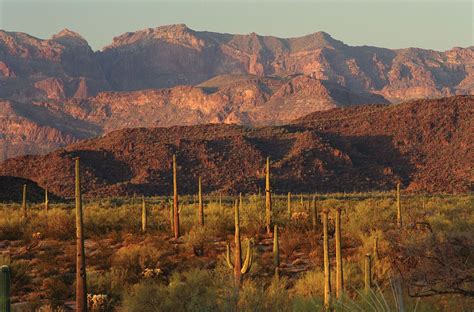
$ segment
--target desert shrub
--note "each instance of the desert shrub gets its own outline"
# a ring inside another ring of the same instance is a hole
[[[10,211],[3,209],[0,215],[0,240],[19,240],[23,238],[29,234],[25,233],[27,228],[25,220],[22,219],[19,213]]]
[[[301,297],[322,297],[324,293],[324,272],[319,268],[314,270],[306,272],[303,276],[296,281],[292,289],[292,293],[296,296]]]
[[[165,311],[162,309],[166,296],[163,286],[153,281],[144,281],[140,283],[133,286],[131,290],[125,293],[122,305],[125,311],[134,312],[144,312]]]
[[[123,283],[122,276],[115,270],[111,270],[107,271],[102,271],[88,272],[87,278],[88,292],[92,294],[106,294],[110,298],[112,303],[119,301],[121,297],[122,293],[126,287]]]
[[[30,261],[21,259],[17,260],[11,259],[10,255],[0,254],[0,266],[5,265],[9,266],[10,270],[11,278],[11,289],[12,293],[19,293],[26,286],[31,286],[32,277],[30,275],[31,270]]]
[[[194,252],[197,256],[202,256],[203,254],[206,243],[210,241],[212,230],[207,227],[195,226],[183,237],[185,244],[186,248]]]
[[[123,307],[129,312],[140,311],[146,312],[150,311],[214,311],[218,310],[215,290],[212,277],[209,271],[195,269],[181,273],[177,273],[173,274],[168,285],[164,285],[153,281],[143,281],[133,287],[130,293],[124,296]]]
[[[137,282],[142,272],[147,268],[160,268],[160,261],[161,254],[158,248],[154,245],[150,243],[146,243],[143,245],[131,245],[121,248],[113,255],[112,262],[112,269],[118,278],[122,281],[128,283]]]
[[[75,220],[72,211],[69,211],[57,209],[53,209],[38,215],[33,221],[32,227],[35,229],[45,237],[61,240],[65,240],[74,239],[75,235]]]

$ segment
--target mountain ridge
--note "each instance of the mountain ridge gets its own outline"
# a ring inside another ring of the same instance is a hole
[[[102,137],[82,141],[42,156],[22,156],[0,163],[0,175],[26,178],[60,196],[72,196],[74,188],[74,157],[81,157],[83,171],[84,193],[88,196],[139,194],[170,194],[172,185],[171,166],[172,154],[178,155],[180,193],[191,194],[196,191],[197,177],[202,176],[205,192],[256,192],[263,185],[265,157],[270,156],[272,160],[272,187],[277,194],[290,191],[307,192],[355,192],[393,189],[398,180],[408,192],[451,193],[472,191],[472,174],[470,170],[474,143],[469,130],[474,121],[474,96],[459,96],[433,100],[416,100],[396,105],[369,105],[340,108],[314,113],[287,125],[251,128],[235,125],[214,124],[115,130]]]

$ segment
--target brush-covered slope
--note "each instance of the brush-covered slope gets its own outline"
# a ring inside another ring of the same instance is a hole
[[[171,194],[171,157],[176,152],[179,164],[179,187],[181,194],[196,192],[197,177],[202,175],[205,192],[221,190],[226,192],[255,191],[263,185],[265,157],[270,156],[272,160],[272,183],[274,192],[296,191],[301,192],[384,190],[393,188],[397,180],[401,180],[404,186],[413,191],[446,192],[464,192],[470,190],[472,179],[473,142],[472,133],[474,97],[461,96],[446,99],[414,101],[393,106],[378,105],[343,108],[312,114],[290,125],[274,127],[250,128],[233,125],[207,125],[149,129],[143,128],[115,131],[103,137],[77,143],[43,156],[25,156],[7,160],[0,167],[0,174],[28,178],[60,195],[72,196],[73,192],[73,170],[74,158],[79,156],[83,165],[84,192],[88,195],[116,195],[136,193],[155,194]]]

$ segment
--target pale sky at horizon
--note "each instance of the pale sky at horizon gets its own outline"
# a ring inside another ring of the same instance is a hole
[[[367,45],[390,48],[417,47],[444,51],[456,46],[466,47],[474,45],[473,31],[474,0],[430,1],[426,0],[410,1],[381,0],[375,1],[346,0],[326,1],[321,0],[309,1],[272,1],[268,0],[242,1],[200,1],[196,0],[154,1],[111,0],[91,1],[63,0],[0,0],[0,29],[25,32],[37,37],[47,39],[62,29],[68,28],[79,33],[87,40],[94,50],[98,50],[112,42],[112,38],[123,33],[170,24],[185,23],[192,29],[218,32],[245,34],[255,32],[261,35],[271,35],[279,37],[297,37],[323,30],[349,45]]]

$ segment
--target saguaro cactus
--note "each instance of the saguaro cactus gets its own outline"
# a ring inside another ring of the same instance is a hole
[[[201,226],[204,226],[204,211],[202,193],[202,181],[200,176],[198,179],[198,214],[199,222]]]
[[[10,271],[8,266],[4,265],[0,267],[0,312],[10,312],[11,310],[10,289]]]
[[[400,196],[400,182],[397,183],[396,192],[396,196],[397,214],[397,223],[398,227],[402,227],[403,226],[402,217],[401,203]]]
[[[303,211],[304,209],[304,200],[303,195],[304,194],[300,193],[300,206]]]
[[[44,203],[45,211],[48,211],[49,209],[49,203],[48,194],[48,190],[49,189],[45,188],[45,198]]]
[[[80,162],[79,158],[76,158],[75,165],[75,191],[76,213],[76,307],[77,311],[82,312],[87,311],[87,295],[86,270],[84,240],[83,225],[82,202],[81,188],[80,167]]]
[[[291,218],[292,209],[291,204],[291,192],[288,192],[287,205],[288,214],[288,218],[292,219]]]
[[[266,194],[266,227],[267,235],[271,235],[271,225],[272,215],[271,217],[272,211],[271,191],[270,182],[270,157],[267,157],[266,164],[266,190],[265,188]]]
[[[275,275],[278,276],[279,272],[280,259],[279,248],[278,225],[274,225],[274,230],[273,253],[275,270]]]
[[[174,212],[173,201],[170,199],[168,199],[169,210],[170,218],[170,229],[172,234],[174,235]]]
[[[316,198],[314,194],[313,196],[311,209],[312,219],[312,228],[315,233],[317,229],[318,219],[317,211],[316,206]]]
[[[142,196],[142,213],[141,217],[142,233],[146,233],[147,229],[147,211],[145,199],[145,196]]]
[[[374,238],[373,253],[374,262],[375,261],[379,260],[378,259],[379,254],[378,247],[378,238],[376,235]]]
[[[251,241],[247,239],[247,251],[245,259],[243,263],[242,262],[241,240],[240,235],[239,207],[241,206],[241,194],[240,196],[240,201],[236,201],[234,206],[235,220],[235,234],[234,241],[235,239],[234,258],[234,263],[231,262],[230,257],[230,246],[227,242],[226,258],[226,262],[229,268],[234,269],[234,282],[236,288],[240,287],[241,282],[242,274],[246,274],[250,269],[252,264],[253,259],[253,255],[251,247]]]
[[[371,258],[369,253],[367,253],[365,257],[364,274],[365,293],[368,294],[370,291],[372,285],[371,262]]]
[[[336,297],[341,298],[343,291],[343,278],[342,259],[341,236],[341,210],[339,207],[336,209],[335,230],[335,234],[336,256]]]
[[[23,185],[22,200],[22,214],[23,218],[27,218],[28,214],[27,209],[27,203],[26,199],[27,193],[27,185],[25,184]]]
[[[178,239],[180,235],[179,220],[178,196],[177,181],[177,169],[176,156],[174,153],[173,158],[173,217],[174,223],[173,227],[174,233],[174,239]]]
[[[331,290],[331,284],[329,256],[329,247],[328,224],[328,212],[326,208],[323,212],[323,243],[324,275],[324,304],[326,309],[328,309],[330,304]]]

